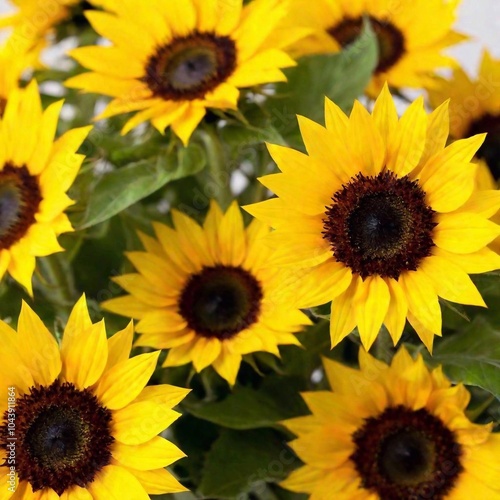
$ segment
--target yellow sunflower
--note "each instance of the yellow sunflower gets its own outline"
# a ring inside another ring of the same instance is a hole
[[[161,133],[170,125],[178,137],[186,144],[194,130],[203,118],[207,108],[236,109],[240,88],[287,80],[280,69],[296,64],[281,48],[304,32],[292,28],[272,43],[267,42],[283,16],[288,12],[287,3],[279,0],[254,0],[244,7],[241,0],[151,0],[145,3],[132,0],[109,1],[108,7],[114,13],[88,12],[87,17],[97,32],[114,43],[111,47],[84,47],[73,50],[71,55],[91,72],[69,79],[65,85],[112,96],[113,100],[98,118],[103,118],[131,111],[138,111],[123,128],[123,134],[148,119]]]
[[[158,240],[140,234],[146,252],[127,252],[127,256],[139,272],[118,277],[114,280],[131,295],[104,301],[103,308],[118,314],[139,319],[136,330],[141,336],[135,345],[169,349],[164,367],[183,365],[192,361],[197,372],[210,365],[232,385],[235,381],[243,355],[257,351],[267,351],[279,356],[278,344],[300,344],[291,332],[297,332],[311,321],[301,311],[291,306],[289,285],[283,273],[266,267],[271,251],[261,244],[261,237],[269,232],[269,228],[255,220],[245,230],[239,206],[234,202],[224,215],[213,201],[202,228],[192,219],[178,211],[173,211],[172,215],[176,230],[159,223],[153,224]]]
[[[10,93],[19,88],[19,83],[24,72],[32,67],[36,61],[37,55],[33,50],[26,52],[21,52],[13,51],[11,46],[5,42],[0,48],[0,117],[2,116]]]
[[[480,273],[500,268],[500,257],[486,247],[500,233],[500,227],[488,220],[500,206],[500,192],[491,190],[474,192],[475,165],[469,162],[484,140],[484,134],[458,141],[445,148],[448,132],[448,103],[444,103],[429,116],[424,112],[422,98],[414,102],[399,121],[391,95],[385,85],[371,115],[357,101],[349,118],[332,101],[326,100],[326,128],[302,117],[298,119],[308,155],[280,146],[270,145],[269,150],[282,172],[260,178],[261,183],[277,194],[276,198],[246,207],[247,211],[277,229],[267,239],[276,250],[274,264],[310,270],[310,280],[319,284],[315,294],[300,300],[299,307],[310,307],[331,301],[331,345],[336,345],[357,326],[364,346],[368,350],[377,336],[380,327],[385,324],[395,343],[400,339],[407,318],[430,351],[435,335],[441,335],[441,312],[437,296],[458,303],[485,306],[482,298],[467,273]]]
[[[166,385],[145,387],[155,368],[159,352],[144,354],[129,359],[133,336],[133,324],[107,339],[103,321],[92,324],[84,296],[75,306],[67,323],[60,346],[35,313],[23,302],[17,331],[0,321],[0,336],[3,348],[0,353],[0,387],[5,396],[0,399],[0,499],[49,500],[60,498],[67,500],[99,500],[106,498],[149,500],[148,494],[159,494],[183,491],[184,487],[163,468],[185,455],[174,445],[158,435],[180,416],[171,408],[182,400],[190,390]]]
[[[63,250],[56,237],[63,232],[72,231],[72,226],[63,211],[74,202],[65,194],[78,172],[84,156],[75,153],[92,127],[86,127],[70,130],[55,141],[54,137],[63,101],[52,104],[43,112],[37,85],[33,81],[26,89],[11,91],[0,126],[0,278],[7,272],[32,294],[31,278],[35,267],[35,257],[46,256]]]
[[[0,18],[0,28],[12,28],[12,32],[7,39],[7,44],[18,54],[31,50],[37,55],[32,62],[36,66],[40,66],[39,59],[41,51],[48,45],[48,37],[52,35],[55,27],[71,17],[72,9],[79,4],[89,6],[104,7],[109,0],[91,0],[87,1],[79,0],[9,0],[16,9],[13,13]]]
[[[434,83],[431,76],[439,68],[452,67],[457,64],[452,58],[442,53],[444,49],[467,38],[451,30],[456,17],[456,8],[461,0],[418,0],[414,1],[372,0],[293,0],[291,12],[286,22],[294,26],[304,26],[315,30],[311,36],[292,45],[289,49],[294,56],[335,52],[352,43],[361,34],[364,16],[368,18],[377,37],[379,50],[379,61],[372,79],[367,89],[367,93],[373,96],[377,96],[386,80],[392,88],[410,87],[419,88],[426,88]]]
[[[480,425],[470,422],[464,413],[471,396],[463,385],[452,386],[439,367],[430,372],[420,356],[414,361],[405,349],[401,348],[389,366],[374,358],[361,349],[359,354],[360,370],[349,368],[328,359],[324,359],[325,372],[333,392],[327,391],[308,392],[301,394],[313,415],[286,420],[283,425],[299,437],[290,444],[305,465],[292,473],[281,485],[286,488],[298,492],[310,493],[310,500],[392,500],[405,499],[462,500],[474,498],[491,500],[500,499],[500,460],[500,434],[491,434],[492,424]]]
[[[484,50],[477,78],[472,80],[461,68],[455,69],[450,80],[438,79],[439,85],[429,91],[429,97],[432,105],[436,106],[445,99],[450,98],[450,135],[455,139],[466,138],[478,133],[487,133],[486,140],[476,153],[479,165],[477,172],[476,181],[479,189],[496,189],[500,178],[500,90],[497,83],[500,78],[500,59],[494,59],[488,52]],[[489,246],[500,253],[500,237]],[[500,212],[493,217],[494,222],[500,223]]]

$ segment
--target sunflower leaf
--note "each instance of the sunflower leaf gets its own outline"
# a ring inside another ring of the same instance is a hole
[[[295,114],[303,115],[317,122],[324,123],[324,97],[331,99],[345,111],[349,111],[353,105],[354,100],[363,94],[371,78],[378,61],[378,49],[377,38],[367,22],[362,33],[357,40],[339,53],[333,54],[310,56],[302,58],[297,66],[286,71],[288,82],[276,85],[276,96],[268,99],[266,106],[273,118],[272,124],[282,135],[288,139],[298,136]]]
[[[432,357],[427,356],[430,364],[435,365],[442,365],[447,376],[454,382],[461,382],[468,385],[477,386],[491,393],[500,399],[500,331],[493,328],[484,318],[477,316],[472,323],[460,332],[446,338],[437,345]]]
[[[221,433],[206,457],[199,489],[204,497],[222,499],[246,498],[245,493],[252,491],[257,493],[261,489],[265,488],[265,482],[276,482],[286,477],[287,473],[298,466],[300,462],[288,448],[282,436],[269,429],[260,430],[240,431],[225,429]]]
[[[159,155],[155,158],[140,161],[98,176],[94,180],[88,187],[86,200],[75,207],[71,215],[73,226],[78,230],[86,229],[110,218],[150,195],[171,181],[195,174],[205,166],[206,158],[200,146],[194,143],[186,148],[179,148],[168,154]]]

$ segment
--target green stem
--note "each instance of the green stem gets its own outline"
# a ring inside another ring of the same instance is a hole
[[[227,159],[221,141],[216,131],[213,127],[207,126],[200,130],[200,136],[207,154],[207,158],[209,181],[211,185],[216,187],[215,191],[217,200],[223,209],[227,208],[231,202],[233,197],[230,188],[230,171],[227,167]]]
[[[78,297],[71,268],[61,255],[54,254],[47,257],[41,258],[37,260],[39,272],[37,276],[38,278],[36,285],[37,289],[44,295],[49,302],[53,304],[63,319],[67,319],[72,308]]]

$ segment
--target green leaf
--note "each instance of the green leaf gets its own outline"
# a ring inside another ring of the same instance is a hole
[[[276,426],[279,421],[308,413],[307,407],[299,394],[300,386],[300,379],[296,377],[290,377],[268,376],[258,390],[243,386],[237,386],[232,393],[220,402],[206,403],[197,400],[193,397],[188,397],[183,404],[184,408],[193,415],[197,417],[225,427],[242,430]]]
[[[88,228],[108,219],[155,192],[170,181],[194,174],[201,170],[205,164],[205,157],[203,151],[199,145],[193,144],[186,148],[180,148],[169,154],[131,164],[100,176],[89,186],[87,198],[83,205],[77,205],[71,217],[74,227],[78,230]]]
[[[222,431],[220,435],[207,455],[202,474],[202,478],[199,489],[205,497],[221,499],[245,498],[242,496],[251,490],[259,494],[259,484],[262,488],[264,482],[276,482],[285,478],[291,470],[297,467],[301,463],[288,448],[280,435],[274,431],[267,429],[244,431],[226,430]]]
[[[453,381],[480,387],[491,393],[500,399],[500,331],[496,330],[483,318],[478,316],[465,328],[460,332],[449,336],[439,343],[434,351],[433,356],[427,356],[430,364],[437,365],[442,364],[445,372]]]
[[[297,133],[295,115],[300,114],[324,124],[324,96],[330,98],[345,111],[349,111],[355,99],[362,95],[371,78],[378,61],[378,48],[377,39],[368,23],[359,38],[344,50],[336,54],[311,56],[301,59],[297,66],[286,71],[288,82],[277,85],[276,96],[268,99],[266,106],[273,116],[273,125],[281,134],[287,138]]]

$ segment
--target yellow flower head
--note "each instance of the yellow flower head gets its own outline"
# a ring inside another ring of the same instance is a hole
[[[170,349],[164,366],[178,366],[192,361],[195,369],[199,371],[210,365],[232,385],[235,381],[243,355],[257,351],[266,351],[279,355],[278,344],[299,344],[293,333],[311,322],[300,310],[292,307],[289,289],[291,274],[287,277],[274,269],[267,268],[271,251],[261,243],[262,236],[269,232],[269,228],[255,220],[245,230],[239,206],[234,202],[224,215],[216,204],[212,203],[202,229],[192,218],[173,210],[172,215],[176,230],[159,223],[153,224],[158,240],[140,234],[146,252],[130,252],[126,255],[139,272],[114,278],[130,295],[109,300],[102,304],[104,308],[121,315],[139,319],[136,330],[142,334],[136,345]]]
[[[405,349],[401,348],[389,366],[377,360],[361,349],[359,354],[360,370],[349,368],[328,359],[324,359],[325,372],[333,392],[327,391],[308,392],[301,394],[313,415],[286,420],[283,424],[299,437],[290,445],[306,465],[294,471],[281,485],[293,491],[310,493],[310,500],[340,499],[351,500],[379,500],[430,498],[437,500],[461,500],[466,498],[499,499],[500,455],[500,434],[491,434],[492,425],[478,425],[469,421],[464,412],[471,395],[462,385],[452,386],[439,368],[429,371],[420,356],[414,361]]]
[[[144,3],[133,0],[118,0],[107,4],[112,13],[88,12],[87,17],[97,32],[114,43],[111,47],[83,47],[70,52],[73,57],[92,72],[77,76],[65,82],[69,86],[114,97],[107,109],[97,118],[103,118],[130,111],[139,111],[124,125],[123,134],[148,119],[162,133],[169,125],[185,144],[206,113],[206,108],[236,109],[239,93],[238,88],[286,80],[280,69],[296,64],[280,49],[298,34],[292,29],[273,43],[268,40],[283,16],[288,12],[287,3],[280,0],[254,0],[244,8],[241,0],[150,0]]]
[[[484,140],[484,134],[458,141],[445,148],[449,126],[448,103],[444,103],[429,116],[424,111],[422,98],[415,101],[399,121],[393,100],[386,86],[380,95],[371,114],[357,101],[349,118],[333,103],[326,99],[326,128],[302,117],[298,119],[308,155],[280,146],[270,145],[269,150],[282,172],[260,178],[263,184],[276,193],[279,197],[246,207],[247,211],[277,229],[268,238],[277,251],[273,262],[280,265],[311,270],[310,279],[320,285],[322,292],[300,301],[299,307],[310,307],[331,301],[331,339],[334,346],[357,326],[364,346],[368,350],[384,323],[396,344],[400,338],[407,318],[430,351],[435,335],[441,335],[441,313],[438,296],[457,303],[484,306],[484,302],[468,275],[500,268],[500,258],[486,246],[500,234],[500,227],[488,220],[500,206],[500,193],[496,191],[473,192],[476,165],[469,162]]]
[[[456,17],[456,7],[460,0],[425,0],[405,1],[383,0],[294,0],[288,21],[291,25],[308,27],[314,30],[313,35],[292,45],[289,50],[295,55],[314,54],[336,52],[351,43],[361,34],[364,16],[368,18],[377,37],[379,50],[379,62],[367,91],[370,95],[377,96],[386,80],[392,88],[412,87],[416,88],[429,87],[433,82],[431,76],[437,68],[455,66],[456,62],[449,56],[442,54],[443,49],[461,41],[466,37],[451,30]]]
[[[75,153],[92,127],[85,127],[71,130],[54,141],[62,101],[52,104],[43,112],[37,85],[33,81],[26,89],[11,91],[0,126],[0,278],[6,271],[32,294],[31,280],[35,265],[35,257],[44,256],[63,250],[57,241],[57,235],[73,230],[64,210],[74,202],[65,194],[78,172],[84,156]]]
[[[500,176],[500,59],[494,59],[488,51],[484,51],[477,78],[472,80],[461,68],[455,69],[450,80],[438,79],[438,85],[429,90],[429,97],[432,105],[436,107],[445,99],[450,98],[450,135],[455,139],[466,138],[479,133],[487,133],[486,139],[475,155],[479,165],[477,170],[476,181],[478,189],[496,189]],[[500,253],[500,237],[489,246]],[[494,222],[500,223],[500,212],[493,217]]]
[[[9,27],[13,28],[13,31],[9,38],[8,42],[16,51],[21,52],[34,44],[38,47],[37,54],[46,46],[46,37],[52,34],[53,29],[59,24],[70,17],[72,8],[77,5],[85,3],[81,0],[10,0],[10,3],[18,9],[13,13],[0,18],[0,28]],[[105,6],[109,0],[90,0],[89,3],[98,7]]]
[[[118,498],[140,500],[149,500],[148,494],[161,494],[186,490],[164,468],[185,455],[176,446],[158,435],[180,416],[171,408],[180,402],[189,391],[181,388],[165,385],[145,387],[155,368],[159,352],[144,354],[129,359],[133,336],[132,324],[107,340],[103,321],[92,325],[84,296],[75,306],[67,323],[60,346],[35,313],[23,302],[17,332],[4,323],[0,322],[0,339],[3,347],[0,352],[0,387],[4,396],[0,402],[0,492],[2,498],[11,498],[9,491],[17,490],[12,497],[28,500],[42,499]],[[10,459],[15,462],[15,478],[10,473]]]

